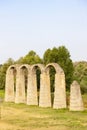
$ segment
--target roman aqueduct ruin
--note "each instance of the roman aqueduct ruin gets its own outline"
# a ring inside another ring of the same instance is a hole
[[[55,89],[54,94],[53,108],[59,109],[61,108],[65,108],[67,107],[66,102],[66,94],[65,75],[63,69],[56,63],[49,63],[49,64],[45,66],[42,64],[38,64],[30,65],[26,64],[20,65],[12,65],[7,69],[6,76],[5,93],[5,101],[8,102],[22,103],[26,103],[28,105],[39,105],[41,107],[50,107],[52,106],[51,99],[50,79],[50,73],[49,75],[50,67],[52,67],[54,68],[56,73],[55,74],[55,80],[54,84]],[[39,99],[38,99],[37,82],[37,77],[36,72],[37,68],[39,68],[41,72],[40,77],[40,86]],[[25,80],[25,69],[27,72],[27,89],[25,93],[25,85],[26,87]],[[81,103],[81,105],[81,111],[83,108]],[[71,100],[73,103],[73,98]],[[81,102],[82,104],[82,101]],[[71,105],[72,107],[72,104]]]

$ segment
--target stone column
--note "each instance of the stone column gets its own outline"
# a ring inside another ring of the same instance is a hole
[[[27,104],[30,105],[38,105],[38,101],[37,90],[37,86],[36,73],[31,72],[31,73],[28,74],[28,82],[27,95]]]
[[[70,94],[70,110],[73,111],[83,111],[84,110],[82,98],[80,88],[80,86],[77,81],[73,81],[72,85],[71,83]]]
[[[54,101],[53,108],[57,109],[66,108],[66,95],[65,82],[65,77],[64,73],[56,73],[55,76],[55,88],[54,97]]]
[[[50,78],[49,73],[44,72],[41,74],[40,83],[40,92],[39,105],[41,107],[51,107],[51,97],[50,84]]]
[[[22,69],[17,71],[16,85],[16,92],[15,103],[25,103],[25,79],[23,70]]]
[[[7,71],[6,76],[5,90],[5,101],[8,102],[14,102],[14,78],[13,69],[11,69]]]

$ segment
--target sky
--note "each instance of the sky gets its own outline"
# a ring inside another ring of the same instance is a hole
[[[52,49],[54,47],[58,47],[63,45],[69,50],[71,57],[72,61],[87,61],[87,0],[0,0],[0,64],[2,64],[8,60],[10,58],[16,60],[23,56],[25,56],[28,52],[32,50],[34,51],[42,58],[44,53],[48,48]]]

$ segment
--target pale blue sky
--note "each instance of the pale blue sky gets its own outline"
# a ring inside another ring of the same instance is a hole
[[[15,60],[19,59],[20,57],[26,55],[30,50],[34,50],[40,57],[42,57],[45,51],[49,48],[58,47],[64,44],[69,51],[71,55],[71,59],[74,61],[86,60],[87,62],[87,0],[0,0],[0,64],[5,62],[7,59],[11,57]]]

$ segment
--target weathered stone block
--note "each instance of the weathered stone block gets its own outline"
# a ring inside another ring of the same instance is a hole
[[[70,108],[68,108],[72,111],[83,111],[84,110],[82,98],[80,88],[80,86],[77,81],[73,81],[72,85],[71,83],[70,94]]]

